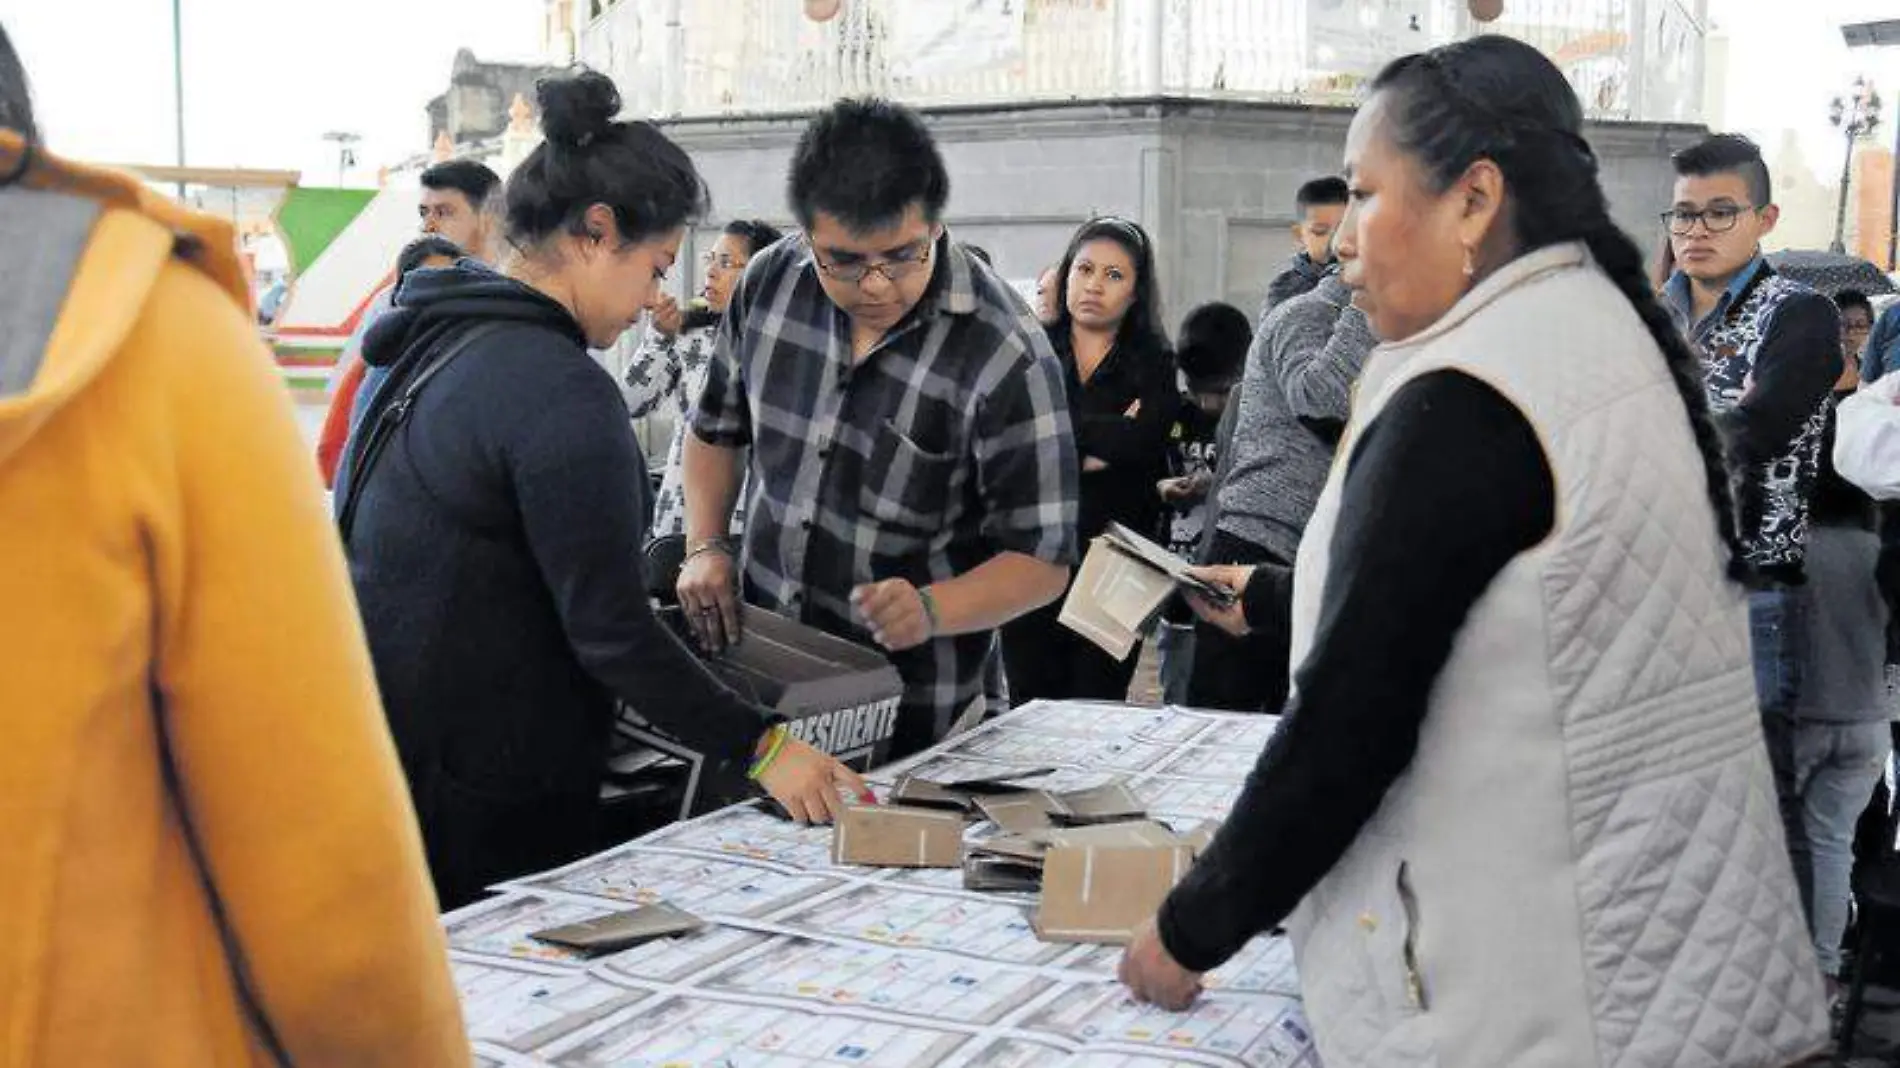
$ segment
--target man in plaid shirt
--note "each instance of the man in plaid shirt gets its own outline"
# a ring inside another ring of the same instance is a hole
[[[684,458],[688,546],[678,591],[699,638],[715,651],[738,637],[738,571],[748,600],[842,637],[873,641],[887,650],[907,685],[892,753],[910,753],[938,739],[958,712],[981,696],[995,628],[1062,595],[1076,552],[1078,464],[1060,366],[1034,316],[1000,277],[954,244],[940,221],[949,179],[933,141],[914,112],[882,100],[850,100],[817,116],[801,137],[790,172],[790,200],[804,232],[755,257],[729,303]],[[724,535],[749,445],[753,480],[742,567]]]

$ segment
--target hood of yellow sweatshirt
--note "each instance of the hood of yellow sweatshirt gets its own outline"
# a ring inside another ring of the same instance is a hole
[[[0,187],[0,466],[122,351],[163,268],[179,259],[212,276],[240,307],[249,305],[249,289],[237,256],[234,232],[222,221],[185,210],[153,192],[131,175],[77,165],[25,145],[15,133],[0,129],[0,176],[20,175]]]

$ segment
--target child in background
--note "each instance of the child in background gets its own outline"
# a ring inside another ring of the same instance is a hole
[[[1240,375],[1253,335],[1247,315],[1230,304],[1215,302],[1198,306],[1187,315],[1180,328],[1177,361],[1187,386],[1169,437],[1169,477],[1157,483],[1157,490],[1169,510],[1161,533],[1172,552],[1193,560],[1208,518],[1209,494],[1217,465],[1217,428],[1231,392]],[[1185,703],[1193,656],[1194,618],[1178,597],[1166,609],[1157,634],[1163,699],[1172,705]]]
[[[1333,237],[1341,225],[1350,199],[1348,185],[1342,178],[1330,176],[1311,180],[1301,186],[1296,195],[1296,212],[1298,219],[1291,228],[1296,250],[1288,265],[1269,284],[1267,296],[1259,315],[1260,320],[1281,303],[1315,288],[1335,262],[1331,248]]]

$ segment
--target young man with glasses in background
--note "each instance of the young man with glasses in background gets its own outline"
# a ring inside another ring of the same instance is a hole
[[[714,356],[683,458],[688,545],[677,592],[699,639],[713,651],[740,639],[739,598],[843,637],[876,643],[887,651],[906,684],[892,755],[911,753],[940,738],[958,713],[984,695],[995,628],[1060,596],[1077,553],[1078,463],[1061,368],[1040,326],[994,272],[978,269],[940,222],[950,187],[944,163],[917,114],[884,100],[842,100],[815,118],[802,134],[789,172],[789,200],[803,233],[759,255],[739,282],[716,338]],[[725,523],[746,472],[751,478],[743,552],[727,539]]]
[[[1759,244],[1779,220],[1768,171],[1754,142],[1723,133],[1675,154],[1674,204],[1663,216],[1678,267],[1664,288],[1664,300],[1702,358],[1705,390],[1726,447],[1749,571],[1752,649],[1765,737],[1774,772],[1783,821],[1805,908],[1811,912],[1811,860],[1795,778],[1793,739],[1808,611],[1804,587],[1810,506],[1819,470],[1827,400],[1844,367],[1839,316],[1832,302],[1811,288],[1776,274],[1763,257]]]

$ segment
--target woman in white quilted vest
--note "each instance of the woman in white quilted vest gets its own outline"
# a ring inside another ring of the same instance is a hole
[[[1308,1014],[1325,1064],[1346,1066],[1782,1066],[1821,1051],[1828,1037],[1820,981],[1789,866],[1759,723],[1728,489],[1692,355],[1654,298],[1643,254],[1611,221],[1576,97],[1560,72],[1534,48],[1503,37],[1482,37],[1393,62],[1379,77],[1346,142],[1353,201],[1338,244],[1347,279],[1382,339],[1360,381],[1348,434],[1292,572],[1225,575],[1264,612],[1277,600],[1253,589],[1292,581],[1294,696],[1226,825],[1125,956],[1121,974],[1136,996],[1174,1009],[1193,1001],[1203,974],[1282,922],[1294,937]]]

